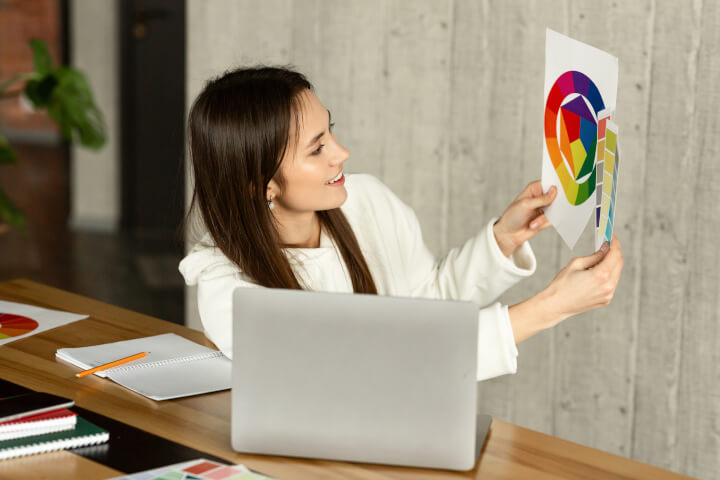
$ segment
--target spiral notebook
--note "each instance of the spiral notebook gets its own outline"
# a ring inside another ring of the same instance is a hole
[[[127,388],[154,400],[163,400],[212,392],[231,388],[231,370],[232,362],[220,352],[193,342],[175,334],[171,333],[87,347],[58,349],[55,356],[85,370],[141,352],[149,352],[144,358],[119,366],[95,373],[98,377],[106,377]]]
[[[105,443],[109,440],[109,433],[103,429],[82,418],[78,418],[75,428],[67,430],[9,440],[0,441],[0,460],[33,454]]]
[[[58,431],[72,429],[76,426],[77,420],[77,414],[65,408],[61,408],[46,412],[30,415],[0,423],[0,441],[51,433]]]

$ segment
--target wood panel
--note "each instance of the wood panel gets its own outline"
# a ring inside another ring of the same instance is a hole
[[[695,108],[688,126],[691,144],[681,168],[688,169],[682,175],[683,186],[680,192],[688,195],[681,202],[685,206],[687,247],[684,267],[686,274],[683,295],[683,311],[678,378],[676,436],[676,460],[673,469],[701,477],[720,476],[720,273],[720,251],[717,247],[717,237],[720,232],[720,209],[717,204],[720,193],[720,163],[717,159],[720,152],[720,95],[716,83],[720,76],[720,7],[716,2],[704,1],[701,10],[695,10],[693,39],[697,48],[693,61],[696,72],[692,88],[695,96]]]
[[[612,378],[611,395],[598,410],[598,426],[608,422],[613,428],[606,430],[599,427],[595,445],[621,455],[632,456],[636,361],[638,351],[639,293],[644,232],[645,182],[633,180],[645,178],[649,160],[647,149],[649,129],[647,118],[650,108],[651,73],[652,59],[651,55],[655,16],[655,2],[651,0],[638,2],[613,8],[609,21],[612,25],[609,39],[611,51],[616,53],[620,63],[617,119],[623,129],[621,134],[622,152],[622,177],[632,180],[619,182],[617,196],[619,210],[615,223],[615,234],[621,239],[625,261],[618,293],[599,322],[600,331],[599,361],[595,368],[601,371],[596,389],[601,390],[608,377]]]
[[[452,1],[423,0],[411,2],[389,2],[387,16],[387,71],[385,100],[387,133],[385,137],[384,180],[404,201],[412,205],[418,215],[426,245],[437,255],[446,248],[446,220],[448,183],[447,154],[448,149],[447,128],[449,117],[449,71],[451,47]]]
[[[681,468],[677,456],[678,398],[683,326],[687,300],[688,264],[687,260],[689,239],[692,235],[693,181],[697,174],[697,160],[691,153],[692,124],[697,100],[696,85],[700,13],[695,6],[688,3],[660,2],[656,7],[653,39],[649,122],[647,140],[647,156],[649,160],[644,187],[643,247],[640,260],[641,274],[634,418],[633,457],[674,470]]]
[[[187,5],[188,25],[187,53],[188,57],[187,68],[188,109],[206,81],[212,76],[218,75],[227,70],[244,65],[252,65],[260,63],[283,64],[289,62],[289,46],[291,42],[292,6],[291,0],[266,0],[261,2],[250,0],[218,0],[211,2],[188,1]],[[200,36],[193,32],[204,32]]]

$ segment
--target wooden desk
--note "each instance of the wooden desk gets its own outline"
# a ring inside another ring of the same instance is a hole
[[[0,299],[87,314],[90,318],[32,336],[0,347],[0,377],[28,388],[49,392],[74,399],[77,405],[171,440],[224,459],[231,463],[242,463],[256,470],[279,479],[394,479],[509,478],[528,479],[565,478],[594,478],[675,479],[687,477],[500,421],[494,420],[481,459],[473,472],[459,472],[378,465],[239,454],[230,449],[230,391],[159,402],[138,395],[108,380],[92,376],[78,380],[74,375],[77,369],[54,359],[57,348],[85,346],[169,332],[173,332],[200,343],[208,344],[201,332],[27,280],[0,282]],[[87,480],[106,478],[120,473],[69,452],[61,452],[0,461],[0,478],[41,478],[52,468],[52,478],[80,478]]]

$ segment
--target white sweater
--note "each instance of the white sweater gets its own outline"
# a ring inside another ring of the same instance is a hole
[[[341,208],[353,229],[373,277],[379,294],[384,295],[421,297],[472,301],[482,307],[479,313],[477,378],[482,380],[517,371],[517,351],[506,306],[493,302],[502,292],[535,271],[536,261],[529,244],[525,243],[509,258],[505,257],[496,243],[492,227],[495,219],[491,220],[480,233],[460,247],[452,249],[442,260],[436,261],[423,242],[420,226],[415,213],[375,177],[365,174],[346,175],[347,200]],[[188,285],[198,285],[198,307],[205,333],[228,358],[232,356],[232,291],[237,287],[259,287],[211,243],[211,237],[207,234],[181,262],[179,268]],[[308,290],[352,293],[353,287],[342,257],[329,236],[322,232],[319,248],[289,248],[284,251],[300,281]]]

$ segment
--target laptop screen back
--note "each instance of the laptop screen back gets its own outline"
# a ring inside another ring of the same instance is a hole
[[[233,353],[232,440],[234,449],[244,452],[455,469],[472,469],[475,456],[477,333],[478,307],[472,303],[353,294],[326,293],[277,289],[237,288],[233,300]]]

